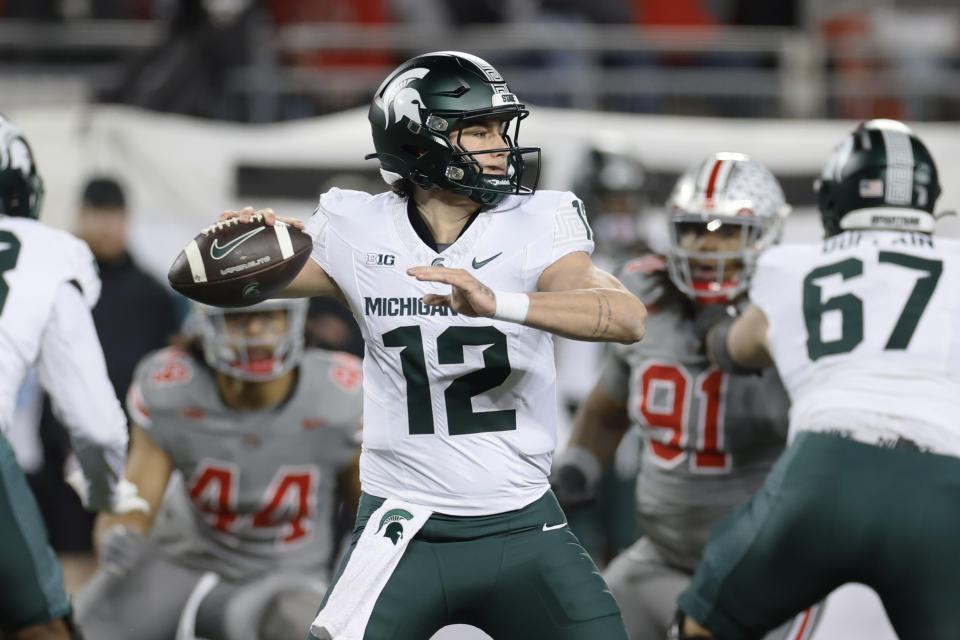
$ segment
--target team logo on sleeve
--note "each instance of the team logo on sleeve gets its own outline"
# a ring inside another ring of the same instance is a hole
[[[389,539],[396,545],[403,536],[403,520],[413,520],[413,515],[409,512],[403,509],[391,509],[381,518],[377,534]]]

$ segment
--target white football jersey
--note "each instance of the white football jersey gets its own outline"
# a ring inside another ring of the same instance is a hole
[[[777,246],[762,254],[750,291],[751,301],[762,309],[770,323],[768,338],[773,358],[791,398],[790,437],[802,430],[834,432],[881,445],[894,446],[901,437],[939,453],[960,456],[960,313],[960,242],[913,232],[873,231],[848,231],[815,244]]]
[[[93,257],[87,245],[66,232],[50,228],[32,219],[0,216],[0,356],[0,429],[5,430],[11,423],[17,393],[29,370],[38,359],[42,341],[50,320],[57,291],[65,283],[74,283],[90,308],[94,306],[100,294],[100,283]]]
[[[459,315],[446,308],[425,306],[420,300],[427,293],[447,294],[450,285],[419,281],[405,273],[410,267],[435,265],[468,270],[491,289],[512,292],[533,292],[544,269],[571,251],[593,252],[593,238],[580,201],[570,192],[540,191],[529,197],[509,196],[500,205],[479,214],[454,243],[438,254],[419,237],[408,218],[407,200],[388,192],[377,195],[334,189],[321,196],[319,208],[306,227],[314,238],[313,258],[340,286],[362,330],[366,345],[364,364],[364,426],[361,480],[364,492],[381,497],[396,497],[451,515],[483,515],[518,509],[539,498],[548,489],[548,476],[556,443],[557,402],[553,342],[551,334],[515,323]]]

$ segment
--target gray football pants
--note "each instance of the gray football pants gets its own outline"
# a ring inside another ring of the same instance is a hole
[[[667,564],[648,538],[643,537],[614,559],[604,570],[603,576],[620,605],[623,619],[631,640],[663,639],[677,611],[677,597],[689,585],[692,575],[687,572]],[[810,631],[819,617],[819,607],[805,625],[802,619],[806,612],[799,614],[800,621],[791,620],[764,636],[764,640],[782,640],[795,637],[791,630],[801,624]]]
[[[325,581],[308,573],[278,572],[268,574],[257,580],[241,583],[205,578],[206,572],[181,566],[171,561],[151,545],[140,562],[124,575],[111,575],[100,568],[76,596],[75,605],[76,619],[87,638],[99,640],[171,640],[176,637],[193,637],[183,629],[191,628],[196,637],[212,640],[241,640],[304,637],[316,610],[316,605],[327,587]],[[204,592],[202,580],[211,588]]]

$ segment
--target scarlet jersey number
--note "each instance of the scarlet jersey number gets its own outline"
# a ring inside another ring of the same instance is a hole
[[[696,473],[727,473],[731,467],[730,455],[723,450],[724,442],[723,422],[726,382],[726,375],[718,368],[710,368],[693,378],[686,368],[674,363],[648,362],[639,374],[640,398],[637,410],[649,426],[651,454],[656,461],[666,467],[673,468],[690,458],[690,470]],[[696,424],[691,424],[694,403],[696,403]],[[692,449],[693,457],[688,456]]]
[[[319,476],[316,466],[309,465],[301,467],[280,467],[264,493],[261,509],[248,517],[252,528],[285,526],[282,543],[292,543],[304,539],[310,532],[308,517],[316,503],[316,495]],[[245,515],[237,512],[237,491],[239,472],[235,465],[213,460],[203,460],[188,484],[188,490],[195,506],[209,516],[212,527],[227,533],[236,533],[241,517]]]

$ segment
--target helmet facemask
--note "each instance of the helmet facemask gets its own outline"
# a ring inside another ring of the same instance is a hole
[[[481,59],[461,52],[436,52],[416,57],[397,68],[379,88],[371,105],[369,117],[376,152],[365,157],[378,159],[384,179],[391,184],[403,178],[424,189],[438,189],[464,195],[480,205],[495,205],[507,195],[529,195],[534,192],[539,175],[539,148],[518,146],[520,121],[530,115],[493,67]],[[462,129],[489,118],[502,122],[501,138],[504,146],[468,151],[460,136]],[[483,173],[480,155],[506,154],[505,173]],[[525,179],[525,173],[533,165],[538,173]],[[525,154],[536,154],[536,163],[527,159]]]
[[[697,304],[730,303],[748,290],[759,256],[765,249],[779,241],[784,220],[790,209],[786,202],[780,185],[768,170],[745,155],[725,152],[714,154],[701,164],[685,173],[678,181],[670,198],[670,247],[667,253],[668,274],[675,286]]]
[[[714,218],[705,221],[701,214],[673,215],[670,226],[670,250],[667,257],[668,272],[672,281],[679,290],[699,304],[727,303],[733,301],[746,291],[756,266],[756,260],[760,253],[765,231],[758,219],[745,218],[737,220]],[[721,248],[712,250],[702,250],[705,243]],[[709,234],[715,234],[716,238],[708,239]]]
[[[242,309],[225,309],[194,304],[195,320],[199,325],[205,360],[213,369],[235,378],[253,382],[266,382],[285,374],[298,364],[303,353],[306,300],[269,300],[263,303]]]
[[[473,116],[463,119],[451,138],[452,152],[444,170],[444,176],[451,190],[461,192],[480,204],[494,204],[507,195],[530,195],[536,190],[521,183],[525,167],[523,155],[527,153],[536,153],[539,162],[539,149],[518,147],[515,141],[519,134],[520,121],[530,114],[524,109],[503,117],[491,116]],[[496,148],[470,151],[465,148],[462,139],[464,130],[477,123],[487,121],[489,117],[499,120],[499,134],[506,146]],[[489,156],[496,154],[505,154],[504,174],[485,172],[478,156]],[[437,124],[439,116],[431,116],[426,121]],[[511,136],[511,122],[513,132]]]

